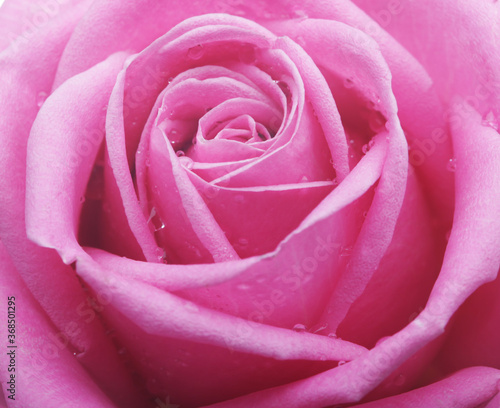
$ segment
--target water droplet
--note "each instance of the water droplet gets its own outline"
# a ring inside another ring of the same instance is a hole
[[[185,309],[191,312],[198,313],[199,311],[199,309],[197,305],[191,302],[188,302],[184,304]]]
[[[347,363],[346,361],[342,360],[338,362],[338,366],[341,366]]]
[[[164,249],[158,247],[157,249],[156,247],[156,252],[157,258],[159,262],[164,263],[166,259],[166,253]]]
[[[338,337],[336,333],[329,333],[328,336],[329,338],[338,339]]]
[[[198,60],[203,57],[205,51],[202,45],[198,45],[193,47],[188,50],[188,58],[192,59],[193,60]]]
[[[324,330],[328,327],[328,324],[325,324],[321,326],[313,331],[313,333],[317,333]]]
[[[40,108],[45,102],[48,96],[49,95],[45,92],[40,92],[37,96],[36,102],[38,107]]]
[[[371,130],[377,133],[384,131],[385,129],[386,120],[384,116],[378,111],[374,111],[370,113],[369,122],[369,126]]]
[[[341,251],[340,256],[345,256],[343,257],[351,256],[353,252],[353,247],[351,246],[345,246],[347,247],[342,247]]]
[[[166,226],[165,225],[161,219],[155,207],[152,207],[149,218],[148,218],[147,222],[152,224],[154,228],[155,233],[156,232],[164,228]]]
[[[492,110],[484,116],[482,121],[482,125],[490,127],[497,131],[499,130],[499,124]]]
[[[362,146],[362,153],[365,154],[369,151],[370,148],[368,144],[366,144]]]
[[[297,332],[301,333],[306,331],[307,329],[305,325],[301,324],[298,324],[294,325],[293,329],[296,333]]]
[[[108,336],[110,336],[114,334],[116,330],[113,328],[109,328],[111,329],[106,330],[105,334]]]
[[[354,139],[350,139],[349,142],[352,146],[353,145],[355,144],[355,140]]]
[[[242,247],[246,247],[249,243],[248,239],[244,238],[239,238],[238,241],[239,246]]]
[[[303,37],[299,36],[295,38],[295,42],[299,45],[304,48],[306,46],[306,42]]]
[[[167,80],[168,84],[169,84],[175,79],[173,77],[169,77]]]
[[[355,84],[353,78],[349,78],[349,77],[344,79],[344,87],[349,88],[355,87],[354,86]]]
[[[235,203],[239,204],[243,204],[245,201],[245,199],[243,195],[236,195],[234,198]]]
[[[85,197],[83,196],[81,196],[79,200],[81,204],[82,202],[82,205],[85,201]]]
[[[294,18],[301,19],[306,19],[308,16],[306,12],[299,7],[298,6],[294,6],[292,10],[293,16]]]
[[[368,211],[364,211],[362,215],[363,215],[364,218],[366,218],[368,214]]]
[[[406,378],[403,374],[399,374],[394,380],[394,384],[397,386],[401,386],[405,383],[406,379]]]
[[[301,182],[308,182],[309,181],[308,177],[304,175],[301,179]]]
[[[180,158],[179,156],[179,161],[184,168],[189,169],[193,168],[194,163],[192,159],[189,157],[185,156],[181,156]]]
[[[337,179],[338,178],[336,178],[332,180],[332,184],[335,186],[339,184],[339,183]]]
[[[448,171],[455,172],[456,170],[456,160],[455,158],[451,158],[448,162],[446,167]]]
[[[176,151],[176,153],[177,157],[181,157],[186,155],[185,154],[184,151],[180,150]]]

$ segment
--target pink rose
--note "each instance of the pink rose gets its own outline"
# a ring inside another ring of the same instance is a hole
[[[2,313],[0,376],[6,406],[27,408],[68,407],[341,407],[500,407],[500,280],[496,277],[500,268],[500,93],[499,2],[462,0],[248,1],[42,0],[36,2],[9,0],[0,8],[0,156],[0,238]]]

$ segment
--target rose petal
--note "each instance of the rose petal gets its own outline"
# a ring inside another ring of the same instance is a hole
[[[418,3],[403,1],[396,13],[391,13],[389,24],[384,24],[387,31],[419,60],[429,73],[441,97],[450,103],[456,94],[473,104],[481,115],[488,113],[492,107],[498,108],[500,102],[499,89],[500,85],[498,67],[500,63],[500,52],[497,46],[500,40],[498,13],[498,5],[493,2],[481,2],[477,4],[462,0],[458,1],[448,0],[441,2],[431,0]],[[383,16],[381,10],[389,10],[387,0],[368,1],[364,0],[356,0],[355,3],[372,15]],[[497,121],[499,112],[495,111]]]
[[[105,107],[117,74],[121,67],[126,56],[118,54],[80,75],[75,76],[55,91],[46,102],[37,117],[32,129],[28,145],[28,164],[27,175],[26,220],[28,235],[42,246],[58,249],[65,263],[72,263],[79,249],[76,237],[81,206],[81,199],[84,195],[93,165],[104,136]],[[86,109],[82,110],[82,104]]]
[[[497,346],[500,342],[500,329],[497,323],[500,318],[500,280],[498,276],[495,281],[484,285],[471,296],[458,311],[446,343],[440,354],[439,368],[447,373],[465,367],[477,365],[486,365],[500,369],[500,351]]]
[[[389,150],[383,173],[374,199],[361,233],[353,250],[353,254],[346,270],[333,293],[331,301],[323,320],[328,323],[331,330],[336,330],[338,325],[345,316],[351,304],[364,290],[391,240],[397,216],[400,210],[404,194],[404,189],[406,177],[406,142],[402,133],[396,113],[396,103],[392,94],[390,82],[390,73],[380,53],[374,47],[370,47],[371,40],[358,31],[338,23],[322,21],[316,21],[314,33],[330,39],[342,35],[341,44],[351,42],[355,45],[358,38],[363,38],[366,45],[360,50],[354,48],[355,52],[347,46],[342,54],[342,58],[352,65],[359,66],[357,74],[361,79],[364,87],[375,93],[380,99],[380,108],[388,120],[386,127],[393,130],[389,134],[390,139]],[[335,54],[338,48],[322,50],[323,55],[329,56],[332,61],[339,59]]]
[[[28,240],[25,234],[24,213],[25,158],[27,137],[31,126],[30,118],[34,119],[39,108],[37,104],[37,90],[50,88],[54,74],[57,57],[65,43],[62,31],[70,29],[73,22],[69,19],[63,24],[59,23],[38,39],[45,44],[44,52],[54,57],[45,65],[33,64],[31,58],[37,61],[45,61],[43,56],[33,52],[21,52],[7,57],[12,58],[11,69],[1,70],[1,75],[5,77],[14,73],[20,77],[6,83],[1,92],[2,104],[5,108],[1,120],[7,120],[2,125],[6,139],[2,141],[5,155],[1,162],[5,172],[9,172],[12,177],[2,178],[2,190],[12,194],[2,196],[1,236],[15,263],[30,289],[59,330],[58,334],[63,337],[70,347],[82,353],[77,358],[95,377],[100,379],[105,389],[110,392],[121,401],[138,401],[137,391],[125,373],[110,341],[106,336],[100,322],[94,319],[88,320],[90,315],[81,313],[90,308],[80,283],[69,267],[65,266],[55,252],[42,249]],[[43,41],[46,34],[51,38],[56,31],[59,44],[54,44],[52,49]],[[45,203],[33,210],[41,212],[41,221],[46,222]],[[56,147],[64,149],[67,137],[65,133],[61,143],[57,143]],[[54,163],[43,164],[40,170],[53,168]],[[45,179],[38,187],[42,190],[47,187]],[[49,199],[51,207],[57,194],[53,194]],[[127,395],[117,391],[123,388],[128,390]],[[18,121],[18,115],[24,115],[25,121]],[[103,370],[101,365],[104,361],[108,370]],[[61,181],[60,175],[56,175],[56,182]],[[28,206],[34,203],[30,197]],[[54,124],[50,123],[51,133]],[[44,224],[49,233],[49,226]],[[32,71],[25,67],[33,67]],[[16,68],[18,63],[21,68]],[[45,198],[41,196],[35,199]]]
[[[16,392],[14,401],[7,399],[9,406],[14,407],[19,405],[33,408],[60,407],[76,404],[83,406],[116,407],[108,398],[84,369],[80,365],[69,349],[60,343],[59,334],[53,327],[20,277],[2,242],[0,242],[0,291],[3,299],[14,298],[15,306],[8,311],[15,310],[15,344],[7,343],[8,336],[7,325],[2,328],[2,335],[5,352],[1,353],[0,361],[4,367],[8,367],[12,360],[7,353],[14,352],[15,370],[15,386]],[[1,379],[4,384],[12,378],[7,370],[2,370]],[[3,321],[7,321],[7,306],[2,312]],[[13,345],[17,348],[8,348]]]
[[[38,33],[39,30],[43,30],[50,26],[51,21],[68,13],[72,8],[79,7],[82,11],[89,6],[90,1],[79,2],[75,1],[70,1],[32,4],[34,2],[23,0],[7,0],[2,3],[0,10],[0,51],[11,47],[16,50],[22,45],[29,44]]]
[[[251,352],[279,359],[317,359],[320,353],[325,353],[328,359],[346,358],[351,359],[360,355],[364,348],[350,343],[321,336],[313,336],[306,333],[294,333],[286,330],[258,324],[256,326],[260,334],[249,343],[247,339],[236,336],[232,326],[248,324],[240,319],[233,318],[204,308],[166,292],[124,277],[119,278],[112,272],[107,273],[91,260],[80,259],[80,272],[99,293],[109,295],[112,304],[147,332],[163,336],[195,339],[203,343],[222,344],[230,344],[236,350]],[[303,340],[317,344],[317,349],[305,344]],[[101,279],[96,273],[107,274]],[[283,341],[286,336],[289,341]],[[145,314],[146,309],[151,311]]]
[[[493,397],[498,398],[499,392],[500,371],[486,367],[475,367],[456,372],[451,376],[433,384],[399,395],[368,403],[356,405],[360,408],[391,408],[395,407],[408,408],[447,407],[460,408],[475,408],[481,404],[487,402]]]
[[[316,24],[335,26],[334,20],[338,20],[367,33],[371,37],[376,40],[391,72],[393,90],[398,102],[398,114],[410,146],[410,161],[424,181],[423,185],[430,196],[433,205],[445,224],[451,224],[453,201],[452,175],[446,168],[447,161],[452,157],[451,140],[445,121],[448,114],[444,110],[428,75],[419,63],[411,54],[367,16],[350,2],[344,1],[334,6],[328,2],[308,2],[301,4],[300,8],[309,18],[298,23],[294,20],[287,22],[273,22],[266,24],[271,30],[289,35],[302,45],[324,72],[335,72],[338,80],[349,80],[349,87],[362,87],[366,85],[351,68],[352,64],[343,63],[346,53],[353,53],[343,44],[349,44],[356,50],[364,47],[371,42],[361,33],[353,36],[354,42],[345,37],[329,44],[339,44],[339,47],[332,47],[329,54],[324,52],[324,42],[317,33]],[[414,23],[413,14],[407,10],[408,4],[393,3],[387,4],[381,11],[371,13],[377,22],[383,21],[382,26],[390,29],[401,16],[407,16],[412,20],[401,24],[402,33],[408,32],[407,27]],[[335,99],[339,98],[339,110],[344,114],[340,92],[335,92]],[[328,55],[336,54],[335,64],[329,62]],[[426,30],[411,38],[422,38]],[[369,4],[365,6],[373,9],[372,5],[381,3],[374,2]],[[285,9],[287,4],[276,4]],[[353,29],[346,26],[346,30]],[[356,63],[356,67],[363,66]]]
[[[150,157],[151,162],[149,177],[153,192],[151,198],[157,206],[157,211],[163,222],[169,223],[167,232],[162,231],[162,236],[166,241],[163,245],[166,251],[174,250],[181,261],[189,262],[193,260],[193,252],[207,250],[215,263],[239,258],[199,194],[193,186],[173,150],[165,135],[156,129],[151,136]],[[186,245],[186,241],[192,245],[192,249]],[[203,260],[200,255],[195,258],[201,258],[198,262]],[[166,235],[170,233],[171,239]]]

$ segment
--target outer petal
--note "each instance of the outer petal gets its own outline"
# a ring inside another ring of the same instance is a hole
[[[79,3],[89,5],[90,1],[69,0],[61,1],[50,1],[35,3],[30,0],[8,0],[0,3],[0,51],[9,47],[16,49],[21,46],[29,43],[36,36],[39,31],[49,26],[51,21],[66,12],[71,8],[77,6]]]
[[[0,118],[1,137],[0,173],[10,175],[0,179],[0,197],[0,236],[16,267],[28,287],[56,327],[57,331],[68,347],[80,353],[77,359],[97,377],[104,388],[121,401],[137,401],[133,386],[122,386],[126,382],[120,373],[122,369],[100,322],[96,319],[78,280],[70,268],[64,265],[58,255],[52,250],[41,249],[26,238],[24,215],[27,139],[34,119],[51,88],[58,61],[71,31],[86,8],[78,5],[56,18],[38,31],[28,45],[20,44],[18,49],[10,48],[0,54],[0,76],[3,85],[0,90],[0,104],[2,111]],[[111,371],[106,374],[101,367],[104,358],[108,358]],[[119,394],[121,387],[131,391],[126,397]],[[86,313],[90,309],[92,318]]]
[[[491,368],[483,367],[475,367],[460,371],[440,381],[427,386],[406,393],[364,404],[355,405],[360,408],[426,408],[430,407],[441,408],[476,408],[482,404],[487,402],[493,397],[498,400],[500,393],[500,371]]]
[[[381,25],[418,59],[430,74],[441,97],[448,102],[457,94],[475,106],[481,114],[487,113],[494,105],[498,108],[500,100],[500,75],[498,68],[500,61],[500,51],[498,45],[500,41],[500,27],[499,4],[493,1],[477,2],[470,2],[466,0],[455,0],[416,2],[408,0],[399,1],[399,7],[390,6],[388,0],[355,0],[354,2],[379,22],[384,21]],[[494,113],[498,122],[498,109]]]
[[[13,400],[6,399],[8,407],[53,408],[80,406],[90,406],[102,408],[112,408],[116,407],[97,386],[89,375],[80,365],[71,350],[59,342],[58,333],[29,291],[19,275],[3,244],[0,241],[0,294],[6,303],[9,297],[15,297],[15,308],[8,311],[15,310],[15,337],[14,344],[7,342],[7,324],[3,325],[1,334],[3,349],[0,358],[3,367],[13,366],[16,370],[8,372],[6,368],[1,371],[2,388],[14,376],[16,393]],[[2,309],[2,320],[7,323],[7,305]],[[13,395],[7,392],[6,396]]]
[[[104,128],[105,108],[115,82],[117,73],[121,70],[126,54],[119,54],[85,72],[70,79],[52,94],[42,108],[36,119],[32,129],[28,145],[26,208],[26,220],[28,235],[41,245],[58,249],[65,263],[72,263],[79,249],[77,240],[78,220],[89,177],[104,136]]]

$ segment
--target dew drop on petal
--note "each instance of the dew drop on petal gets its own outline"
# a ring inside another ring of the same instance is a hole
[[[245,197],[242,195],[236,195],[234,198],[235,203],[239,204],[243,204],[245,201]]]
[[[349,88],[355,87],[354,86],[355,84],[353,79],[351,78],[345,78],[343,84],[344,82],[344,87]]]
[[[192,159],[186,156],[182,156],[178,158],[181,164],[184,168],[189,169],[193,168],[194,163]]]
[[[300,19],[302,20],[307,18],[308,16],[306,12],[301,8],[298,6],[294,6],[292,10],[292,11],[294,18]]]
[[[309,181],[308,177],[304,175],[301,179],[301,182],[308,182]]]
[[[352,255],[353,249],[353,247],[351,246],[346,246],[341,249],[341,254],[339,255],[346,257]]]
[[[342,366],[342,365],[346,364],[346,361],[342,360],[338,362],[338,366]]]
[[[156,247],[156,254],[158,261],[163,263],[166,259],[166,253],[164,249],[158,247],[157,249]]]
[[[484,116],[482,121],[482,125],[490,127],[497,131],[499,130],[499,124],[492,110]]]
[[[46,92],[40,92],[37,96],[36,102],[38,107],[40,108],[45,102],[48,96]]]
[[[321,326],[313,331],[313,333],[318,333],[324,330],[328,327],[328,324],[327,323],[322,325]]]
[[[203,57],[205,51],[202,45],[198,45],[193,47],[188,50],[188,58],[192,59],[193,60],[198,60]]]
[[[378,111],[374,111],[370,113],[369,122],[369,126],[371,130],[377,133],[381,132],[385,130],[385,122],[386,124],[385,117]]]
[[[304,48],[306,46],[306,42],[302,36],[299,36],[295,38],[295,42],[299,45]]]
[[[329,333],[328,336],[329,338],[338,339],[338,337],[336,333]]]
[[[242,247],[246,247],[249,243],[248,239],[244,238],[239,238],[238,241],[239,246]]]
[[[456,160],[455,158],[451,158],[448,162],[446,167],[448,171],[453,172],[457,171],[456,170]]]
[[[179,149],[176,153],[177,157],[181,157],[186,155],[185,154],[184,151],[180,150]]]
[[[404,375],[403,374],[399,374],[394,380],[394,384],[397,386],[401,386],[405,383],[406,379]]]
[[[301,324],[295,324],[293,328],[294,331],[297,332],[305,332],[307,329],[305,325]]]

